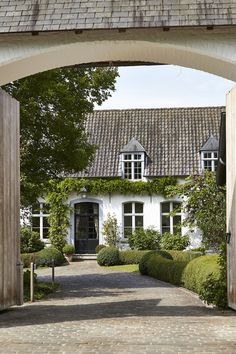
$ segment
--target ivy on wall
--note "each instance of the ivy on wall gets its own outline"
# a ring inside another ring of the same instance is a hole
[[[69,215],[70,207],[68,203],[68,197],[72,192],[81,193],[82,188],[86,188],[87,194],[98,195],[116,194],[143,195],[154,195],[152,194],[167,196],[167,187],[176,185],[177,179],[174,177],[167,176],[169,177],[163,177],[155,178],[148,182],[140,181],[135,182],[122,179],[103,179],[99,178],[95,179],[91,179],[67,178],[58,183],[56,182],[50,182],[49,187],[46,193],[47,194],[46,201],[49,205],[50,210],[49,223],[50,223],[49,236],[52,244],[59,249],[62,249],[65,244],[65,241],[69,224]]]

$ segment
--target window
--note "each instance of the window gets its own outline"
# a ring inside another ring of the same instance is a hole
[[[49,212],[48,205],[42,202],[38,202],[33,205],[32,206],[32,230],[39,233],[40,237],[40,239],[48,239],[49,232],[49,228],[50,226],[48,220]]]
[[[214,152],[203,152],[201,153],[202,157],[202,168],[205,170],[212,171],[216,171],[218,160],[218,152],[216,151],[212,151]]]
[[[128,153],[122,155],[122,159],[123,173],[125,179],[134,180],[140,180],[143,178],[144,162],[144,153]]]
[[[179,202],[164,202],[162,203],[161,204],[161,230],[162,234],[166,232],[169,232],[173,234],[177,233],[179,230],[182,218],[181,211],[181,203]]]
[[[143,203],[132,202],[128,202],[123,204],[123,217],[124,233],[124,237],[127,238],[129,234],[131,234],[135,229],[144,227],[143,226]]]

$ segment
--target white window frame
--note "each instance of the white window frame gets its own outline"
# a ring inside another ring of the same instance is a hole
[[[128,238],[126,237],[125,236],[125,221],[124,223],[125,216],[131,216],[132,218],[132,232],[134,232],[137,227],[136,228],[135,217],[138,216],[142,216],[143,220],[143,223],[142,228],[144,224],[144,203],[142,202],[137,201],[133,202],[131,201],[127,201],[129,202],[124,202],[122,206],[123,225],[123,238],[126,239]],[[141,213],[136,213],[135,210],[135,204],[142,204],[143,208],[143,212]],[[126,204],[132,204],[132,212],[130,213],[126,213],[124,212],[124,208]]]
[[[213,172],[216,171],[218,159],[218,151],[202,151],[201,154],[201,156],[202,170],[208,170]],[[211,163],[211,169],[206,168],[204,162],[206,161],[210,161]],[[209,158],[208,155],[206,158],[205,154],[210,154]],[[216,158],[215,156],[216,153]]]
[[[173,234],[174,232],[174,216],[180,216],[181,218],[181,223],[183,217],[181,209],[180,211],[175,213],[175,215],[171,215],[176,208],[176,206],[174,209],[174,203],[178,203],[180,207],[182,203],[179,201],[163,201],[160,206],[161,216],[161,233],[162,235],[165,231],[163,233],[162,216],[168,216],[170,219],[170,230],[169,232]],[[162,205],[164,204],[166,203],[170,204],[170,211],[168,212],[162,212]],[[181,228],[181,235],[182,233],[182,226]]]
[[[38,217],[40,222],[39,223],[39,231],[40,239],[45,242],[48,242],[49,240],[49,238],[47,238],[43,237],[44,225],[43,227],[44,218],[48,218],[50,214],[48,213],[46,214],[43,212],[44,208],[45,202],[38,202],[39,204],[39,212],[34,214],[32,210],[31,217],[33,218]],[[34,232],[33,226],[33,222],[32,225],[32,229]]]
[[[121,157],[122,171],[122,175],[124,179],[132,180],[134,181],[143,180],[144,172],[145,156],[144,152],[125,152],[127,153],[122,153]],[[141,163],[141,178],[136,178],[135,173],[135,163],[136,163],[139,162]],[[126,175],[126,163],[130,163],[131,165],[131,178],[128,178]],[[136,156],[140,156],[140,158],[136,158]],[[130,156],[130,158],[127,157]]]

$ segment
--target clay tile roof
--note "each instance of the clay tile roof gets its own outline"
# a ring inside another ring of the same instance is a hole
[[[147,109],[107,110],[100,110],[88,115],[86,126],[90,143],[99,146],[92,164],[85,170],[79,173],[72,175],[72,177],[118,177],[120,174],[119,161],[120,152],[126,148],[133,144],[134,140],[130,140],[134,137],[137,142],[145,151],[148,157],[148,165],[145,170],[145,176],[165,176],[169,175],[178,176],[186,176],[200,171],[200,155],[199,151],[206,141],[212,136],[218,139],[221,112],[225,112],[225,107],[201,107],[197,108],[181,108]]]

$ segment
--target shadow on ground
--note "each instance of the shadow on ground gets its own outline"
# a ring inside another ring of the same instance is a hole
[[[194,317],[216,316],[220,314],[217,310],[203,308],[196,306],[160,306],[161,299],[146,299],[144,300],[118,301],[115,302],[73,305],[43,305],[37,304],[37,306],[26,305],[22,308],[12,309],[6,311],[0,315],[0,327],[4,328],[18,326],[35,325],[62,322],[66,322],[103,319],[133,317],[189,317],[187,316]]]

